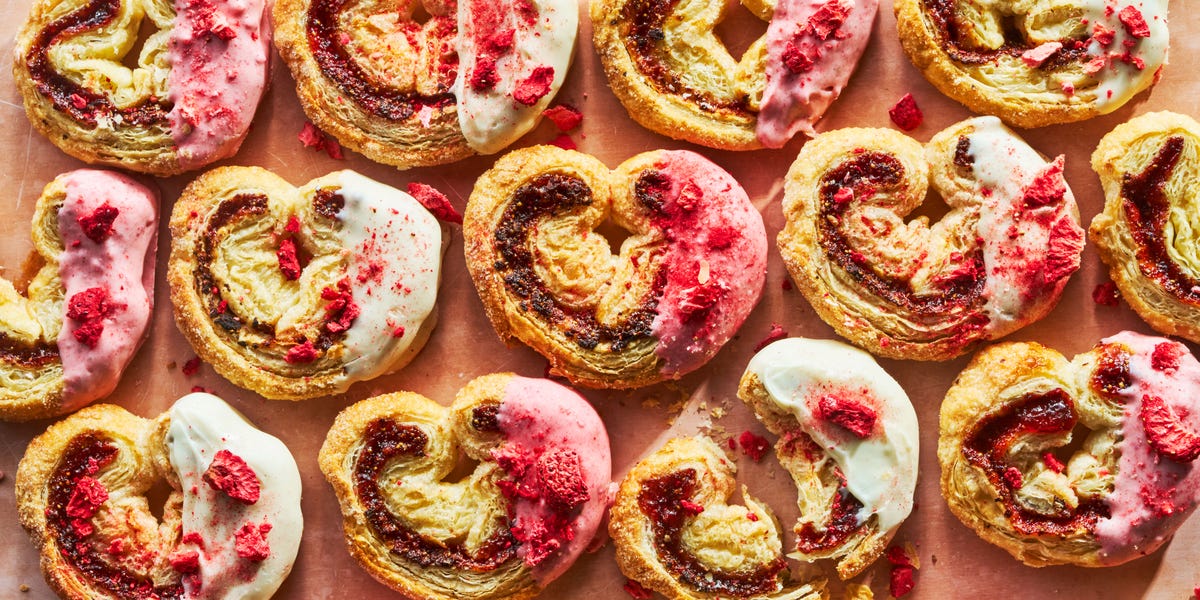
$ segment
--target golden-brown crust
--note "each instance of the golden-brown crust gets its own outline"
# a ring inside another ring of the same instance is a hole
[[[510,598],[517,600],[532,598],[541,591],[522,560],[514,556],[494,570],[476,573],[450,567],[421,566],[393,553],[368,522],[355,487],[354,471],[363,442],[365,428],[383,418],[419,428],[429,440],[421,457],[394,459],[386,477],[405,477],[405,495],[388,503],[394,516],[423,535],[467,540],[468,545],[481,542],[507,525],[507,504],[495,483],[505,475],[490,453],[502,440],[498,434],[478,431],[471,425],[475,408],[500,403],[512,373],[485,375],[470,382],[457,394],[453,406],[446,408],[416,393],[403,392],[381,395],[352,405],[339,414],[319,452],[319,466],[336,493],[342,510],[345,539],[350,553],[371,576],[409,598],[427,600]],[[460,450],[480,465],[459,483],[442,482],[456,466]]]
[[[108,497],[91,521],[96,530],[88,539],[91,546],[102,547],[113,539],[123,537],[126,543],[155,557],[155,562],[137,573],[159,583],[179,580],[165,558],[177,544],[181,526],[182,495],[178,481],[170,466],[163,439],[168,421],[165,416],[155,420],[142,419],[114,405],[99,404],[85,408],[68,418],[53,425],[31,442],[18,468],[15,490],[20,521],[41,554],[41,568],[47,582],[60,597],[75,600],[120,599],[84,575],[63,557],[47,521],[49,491],[47,485],[72,441],[84,434],[97,433],[119,449],[114,462],[94,475],[106,488]],[[171,485],[172,491],[164,506],[161,524],[151,513],[144,496],[154,483],[164,479]],[[122,566],[132,570],[135,561],[122,561]]]
[[[696,552],[701,563],[714,572],[743,573],[775,560],[784,560],[778,524],[769,507],[758,502],[743,490],[744,507],[725,504],[736,490],[735,466],[715,443],[706,437],[673,438],[653,454],[639,462],[622,481],[610,513],[609,532],[615,546],[618,565],[625,576],[673,600],[699,600],[731,597],[728,593],[697,590],[673,574],[663,562],[655,545],[652,524],[639,505],[639,498],[646,481],[691,469],[696,473],[695,491],[688,500],[703,507],[703,511],[691,517],[681,533],[687,550]],[[813,600],[824,597],[823,580],[796,586],[787,583],[787,569],[783,570],[775,591],[751,597],[779,600]],[[746,514],[755,514],[755,519],[747,519]]]
[[[348,350],[336,339],[311,362],[288,360],[288,352],[320,337],[329,300],[323,297],[325,288],[336,289],[349,268],[347,254],[335,232],[338,222],[318,214],[313,199],[319,190],[341,186],[345,172],[335,172],[296,188],[275,174],[257,167],[222,167],[207,172],[190,183],[174,206],[170,223],[172,246],[167,275],[176,323],[199,357],[230,381],[272,399],[301,400],[343,391],[355,380],[347,373]],[[302,225],[295,242],[313,257],[296,280],[288,280],[280,270],[274,239],[283,237],[289,216],[296,216]],[[222,203],[243,195],[264,197],[264,212],[209,231],[211,220],[218,219]],[[402,354],[392,356],[383,372],[395,371],[410,362],[425,343],[437,321],[436,305],[417,329],[402,333],[412,342]],[[266,335],[241,325],[253,322],[274,328],[285,319],[284,311],[293,321],[282,330]],[[213,257],[207,265],[201,263],[201,245],[208,234],[213,235]],[[222,315],[237,316],[240,324],[232,331],[219,324]],[[199,290],[205,268],[218,295]],[[212,301],[224,299],[219,307]]]
[[[438,107],[430,107],[431,113],[423,117],[417,109],[404,120],[392,120],[372,113],[361,106],[321,70],[310,46],[307,23],[311,0],[278,0],[273,10],[275,44],[296,81],[297,93],[305,113],[318,128],[334,136],[342,144],[376,161],[403,169],[452,163],[474,154],[459,128],[456,105],[453,100]],[[407,64],[401,66],[416,70],[418,82],[403,90],[408,93],[447,94],[450,86],[439,80],[442,75],[434,62],[415,65]],[[350,29],[345,33],[359,42],[359,37],[384,39],[394,31],[381,36],[378,32]],[[454,3],[439,4],[436,14],[454,21]],[[381,73],[404,70],[384,65],[373,68]],[[435,29],[431,22],[422,28],[422,37]],[[440,61],[441,57],[422,56],[421,61]],[[408,22],[388,20],[398,28]],[[354,21],[365,23],[366,15]],[[439,38],[429,44],[444,43]],[[438,52],[432,46],[427,52]]]
[[[1163,190],[1169,214],[1162,231],[1150,232],[1172,250],[1168,254],[1175,269],[1194,280],[1200,279],[1200,254],[1195,251],[1198,242],[1192,229],[1174,226],[1174,216],[1178,215],[1186,223],[1198,213],[1200,196],[1193,190],[1197,151],[1200,147],[1200,124],[1190,117],[1170,112],[1157,112],[1139,116],[1117,127],[1103,138],[1092,155],[1092,168],[1099,176],[1106,195],[1105,209],[1092,220],[1090,231],[1102,259],[1123,297],[1138,314],[1157,331],[1200,343],[1200,304],[1180,297],[1165,288],[1160,281],[1148,275],[1140,257],[1145,251],[1134,238],[1123,190],[1126,178],[1140,174],[1147,169],[1169,138],[1177,136],[1184,138],[1184,146],[1178,163],[1168,175]],[[1147,263],[1158,265],[1157,261],[1148,258]]]
[[[766,83],[765,65],[767,53],[765,35],[751,45],[737,62],[711,30],[734,5],[726,2],[710,2],[699,10],[669,21],[680,28],[677,32],[664,27],[666,36],[661,44],[672,49],[670,54],[687,58],[666,67],[678,73],[688,73],[691,81],[709,83],[711,87],[700,91],[721,95],[724,101],[733,103],[742,98],[746,109],[738,110],[710,106],[705,109],[682,95],[661,90],[637,67],[637,59],[630,54],[630,22],[623,14],[632,0],[591,0],[590,7],[594,44],[603,64],[609,85],[625,107],[630,117],[643,126],[662,135],[724,150],[750,150],[762,147],[755,133],[759,100]],[[774,6],[770,0],[747,0],[741,3],[762,19],[769,21]]]

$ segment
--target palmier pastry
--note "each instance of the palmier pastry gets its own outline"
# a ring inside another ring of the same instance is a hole
[[[265,599],[271,597],[289,574],[298,551],[303,525],[300,504],[301,483],[297,465],[283,442],[259,430],[217,397],[197,392],[179,399],[170,410],[153,420],[140,418],[114,405],[91,406],[54,425],[32,441],[18,469],[16,491],[20,520],[42,555],[41,566],[47,582],[63,598],[83,600],[161,598]],[[145,494],[158,482],[165,480],[172,489],[161,510],[161,522],[153,513]]]
[[[858,575],[882,555],[893,535],[912,510],[917,475],[918,437],[916,413],[903,389],[865,352],[838,342],[793,338],[772,342],[752,358],[740,382],[738,395],[773,434],[779,436],[775,453],[796,482],[801,516],[796,525],[797,549],[793,557],[805,560],[838,559],[837,570],[843,580]]]
[[[1001,0],[984,3],[967,0],[896,0],[894,4],[901,44],[912,62],[937,89],[976,112],[995,115],[1012,125],[1024,128],[1078,121],[1114,111],[1156,82],[1166,61],[1168,47],[1167,0],[1067,0],[1032,2]]]
[[[572,59],[578,23],[578,6],[571,0],[420,0],[350,3],[333,0],[279,0],[274,9],[277,47],[295,77],[302,106],[314,123],[347,146],[376,161],[403,168],[442,164],[460,160],[475,152],[489,154],[503,149],[534,127],[564,81]],[[423,10],[431,16],[419,24],[413,14]]]
[[[800,585],[790,583],[777,521],[769,508],[742,490],[745,506],[726,504],[736,488],[735,466],[715,443],[704,437],[673,439],[656,452],[638,463],[622,481],[611,512],[609,531],[615,545],[618,564],[625,576],[673,600],[749,598],[767,598],[781,600],[816,600],[823,597],[823,580]]]
[[[759,298],[765,276],[766,242],[762,219],[739,184],[726,171],[695,153],[684,151],[651,151],[630,158],[613,171],[591,156],[546,145],[513,151],[477,180],[463,217],[467,265],[494,329],[506,343],[523,342],[548,358],[552,372],[585,387],[632,388],[679,377],[703,365],[730,339]],[[607,239],[595,230],[607,220],[632,233],[613,257]]]
[[[1070,275],[1078,269],[1084,239],[1074,198],[1063,177],[1063,156],[1048,162],[994,117],[981,117],[957,123],[937,134],[925,148],[897,131],[882,129],[845,129],[826,133],[805,145],[787,175],[783,207],[786,224],[777,241],[792,278],[820,316],[843,337],[879,356],[920,360],[945,360],[961,355],[980,342],[1003,336],[1041,318],[1055,306]],[[951,207],[949,213],[932,226],[924,217],[905,222],[904,217],[923,203],[929,186]]]
[[[647,0],[590,0],[593,37],[611,87],[636,122],[660,134],[719,149],[738,150],[783,146],[798,130],[813,136],[813,127],[844,88],[866,46],[878,7],[878,0],[743,0],[742,5],[768,23],[767,33],[752,44],[738,61],[734,59],[713,30],[735,4],[713,0],[658,2]]]
[[[248,167],[225,167],[211,171],[192,181],[174,207],[170,225],[173,240],[167,275],[177,324],[198,355],[230,381],[272,399],[300,400],[344,391],[353,383],[390,373],[406,365],[425,344],[435,323],[441,259],[446,243],[440,223],[410,195],[350,171],[335,172],[296,188],[266,170]]]
[[[1070,564],[1093,567],[1115,565],[1152,553],[1168,539],[1198,505],[1200,493],[1200,364],[1181,343],[1123,331],[1069,362],[1057,352],[1035,343],[1003,343],[981,351],[958,377],[942,404],[938,455],[942,470],[941,489],[953,513],[984,539],[1031,566]],[[1063,455],[1075,434],[1086,436],[1072,455]]]
[[[270,30],[264,0],[193,0],[173,3],[161,0],[37,0],[17,38],[14,56],[14,76],[32,126],[63,151],[81,160],[164,176],[195,169],[235,154],[245,136],[267,81]],[[122,62],[138,43],[139,32],[149,27],[156,31],[145,40],[133,69]]]
[[[496,374],[476,378],[460,391],[449,409],[417,394],[405,392],[383,395],[354,404],[339,415],[320,450],[320,467],[338,496],[349,551],[373,577],[410,598],[460,600],[531,598],[568,569],[594,538],[611,497],[611,460],[607,433],[598,415],[578,393],[548,380]],[[461,452],[478,464],[469,475],[456,481],[451,476]]]
[[[1099,174],[1107,198],[1103,212],[1093,219],[1090,230],[1112,278],[1131,307],[1156,330],[1200,343],[1200,253],[1197,249],[1194,184],[1200,164],[1200,124],[1185,115],[1162,112],[1140,116],[1119,126],[1103,138],[1092,157],[1092,168]]]
[[[114,171],[77,170],[61,175],[47,185],[38,199],[31,227],[37,263],[41,265],[23,290],[0,278],[0,419],[18,421],[55,416],[70,412],[112,392],[147,332],[153,299],[158,212],[158,193]]]

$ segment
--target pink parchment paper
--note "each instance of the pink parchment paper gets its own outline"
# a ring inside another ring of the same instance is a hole
[[[317,469],[316,453],[337,412],[351,403],[382,392],[412,389],[448,405],[459,386],[479,375],[503,370],[541,377],[546,361],[528,349],[503,347],[489,326],[464,266],[461,230],[455,229],[443,272],[441,320],[424,352],[403,372],[353,387],[349,394],[299,403],[268,401],[226,382],[205,365],[197,375],[185,377],[178,366],[194,355],[174,325],[163,277],[168,236],[164,222],[160,235],[159,279],[151,334],[109,401],[144,416],[156,416],[196,384],[211,388],[292,449],[302,473],[305,532],[295,570],[276,597],[302,599],[395,597],[358,568],[344,548],[337,502]],[[921,470],[916,509],[896,538],[916,545],[922,564],[912,598],[1188,598],[1200,581],[1200,516],[1184,526],[1164,550],[1125,566],[1092,570],[1069,567],[1030,569],[982,541],[950,515],[938,491],[937,416],[940,401],[967,358],[939,364],[883,360],[881,364],[903,385],[916,407],[921,427]],[[609,428],[617,477],[672,434],[765,432],[733,393],[755,345],[779,322],[792,336],[835,337],[796,291],[784,290],[785,271],[772,243],[764,297],[739,334],[706,368],[672,385],[658,385],[634,393],[585,391]],[[763,215],[771,240],[782,227],[782,178],[803,143],[798,138],[781,150],[735,153],[714,151],[654,135],[633,123],[607,87],[584,16],[573,68],[558,99],[583,109],[583,127],[572,135],[581,149],[614,166],[635,153],[656,148],[685,148],[698,151],[729,170],[742,183]],[[441,188],[461,211],[477,177],[496,157],[479,157],[444,167],[401,172],[348,152],[344,162],[302,147],[296,137],[304,122],[289,72],[275,55],[271,83],[242,152],[224,164],[258,165],[275,171],[297,185],[336,169],[349,168],[398,187],[417,180]],[[1104,203],[1098,179],[1087,165],[1100,136],[1137,114],[1164,109],[1200,116],[1200,40],[1200,13],[1189,11],[1189,2],[1172,3],[1172,63],[1157,86],[1114,114],[1087,122],[1024,132],[1026,139],[1045,155],[1067,155],[1067,175],[1087,224]],[[59,173],[82,166],[30,129],[8,67],[0,67],[0,212],[0,263],[4,277],[18,279],[31,248],[28,223],[41,188]],[[934,90],[901,54],[890,2],[885,2],[859,69],[818,130],[850,126],[891,127],[886,110],[905,93],[912,93],[924,111],[926,123],[912,134],[922,140],[971,113]],[[1014,340],[1036,340],[1070,355],[1087,350],[1100,338],[1123,329],[1151,332],[1124,304],[1116,308],[1094,305],[1090,291],[1107,278],[1091,245],[1058,307],[1044,320],[1009,337]],[[47,421],[22,425],[0,424],[0,470],[9,475],[0,484],[0,598],[54,598],[38,570],[38,557],[17,521],[12,477],[29,440],[46,428]],[[554,599],[626,598],[610,545],[582,559],[541,596]],[[770,457],[759,465],[739,456],[739,476],[753,494],[770,503],[788,530],[796,515],[791,481]],[[738,53],[766,27],[739,8],[717,31]],[[0,56],[10,57],[15,33],[32,0],[0,0]],[[155,181],[162,192],[164,216],[191,175]],[[886,597],[888,570],[882,560],[864,576],[880,598]],[[548,121],[522,139],[520,146],[546,142],[557,134]]]

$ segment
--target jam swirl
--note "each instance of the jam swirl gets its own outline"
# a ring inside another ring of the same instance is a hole
[[[665,568],[683,583],[702,593],[728,595],[741,598],[774,592],[779,588],[779,574],[786,569],[786,563],[781,556],[748,572],[729,573],[711,570],[683,547],[682,530],[691,513],[686,510],[683,503],[691,500],[696,490],[697,472],[691,467],[643,481],[638,496],[638,507],[651,523],[655,548]]]
[[[573,209],[590,205],[594,200],[590,188],[578,177],[556,173],[542,174],[518,188],[504,211],[494,235],[495,248],[501,259],[493,265],[502,276],[507,290],[517,298],[522,311],[533,311],[550,324],[562,327],[567,337],[586,350],[593,350],[605,343],[611,352],[619,352],[637,340],[649,338],[658,302],[666,283],[666,273],[662,269],[657,273],[649,291],[620,324],[610,326],[599,323],[594,312],[561,305],[534,270],[535,257],[530,248],[529,237],[539,219],[556,217]]]
[[[57,343],[39,340],[31,345],[23,344],[0,331],[0,360],[26,370],[35,370],[60,361]]]
[[[1004,506],[1006,515],[1015,530],[1025,535],[1065,535],[1086,531],[1094,531],[1097,520],[1111,516],[1104,500],[1082,500],[1074,511],[1063,505],[1057,515],[1049,515],[1029,510],[1016,501],[1016,490],[1004,473],[1010,467],[1004,462],[1010,448],[1021,436],[1059,434],[1071,431],[1078,421],[1073,401],[1066,391],[1057,388],[1040,394],[1031,394],[1007,406],[1003,410],[980,421],[972,433],[963,441],[962,452],[969,463],[983,470],[996,492],[998,502]]]
[[[67,507],[80,479],[93,475],[113,462],[118,454],[118,447],[97,433],[87,432],[77,436],[70,441],[62,458],[47,483],[47,498],[46,519],[49,530],[62,557],[96,586],[119,598],[136,599],[182,600],[186,595],[180,582],[158,586],[148,578],[142,578],[109,564],[88,539],[91,530],[81,531],[71,523],[76,519],[67,514]]]
[[[820,203],[817,225],[820,242],[828,259],[839,267],[851,278],[873,295],[916,316],[932,320],[943,320],[949,314],[980,306],[983,301],[982,294],[986,280],[982,254],[977,248],[965,258],[974,265],[969,272],[945,282],[941,287],[942,294],[916,294],[908,281],[878,273],[861,253],[855,251],[841,228],[852,203],[836,199],[837,193],[844,188],[852,188],[856,197],[863,197],[878,190],[896,186],[902,181],[904,169],[899,160],[889,154],[867,151],[855,155],[825,174],[820,183],[819,193]]]
[[[367,425],[363,437],[363,445],[355,461],[352,475],[355,492],[362,506],[365,519],[377,536],[385,543],[392,553],[422,567],[451,568],[480,572],[493,571],[516,556],[518,545],[508,528],[502,528],[485,541],[475,553],[471,554],[464,545],[457,543],[441,544],[409,528],[391,513],[379,488],[379,479],[391,460],[398,457],[423,457],[429,439],[418,426],[398,423],[391,419],[378,419]]]
[[[1170,203],[1165,193],[1165,186],[1182,156],[1186,144],[1184,137],[1176,135],[1169,138],[1142,172],[1135,174],[1126,174],[1122,180],[1121,194],[1125,214],[1136,248],[1136,256],[1141,272],[1147,277],[1155,281],[1171,295],[1189,304],[1200,305],[1200,281],[1187,274],[1168,254],[1168,241],[1164,236],[1166,224],[1170,214]]]
[[[997,49],[983,49],[970,47],[960,38],[960,32],[972,28],[973,24],[962,24],[956,13],[956,6],[962,0],[923,0],[926,14],[930,17],[942,46],[951,59],[962,64],[977,65],[993,63],[1001,56],[1019,57],[1024,52],[1038,45],[1026,42],[1014,33],[1006,34],[1004,45]],[[1063,46],[1043,62],[1034,68],[1041,71],[1054,71],[1070,65],[1088,61],[1092,58],[1087,52],[1087,44],[1085,40],[1069,38],[1057,40]]]
[[[342,35],[339,31],[340,15],[349,0],[314,0],[310,5],[306,22],[306,31],[310,49],[322,73],[336,84],[340,90],[365,111],[377,117],[396,122],[409,119],[422,107],[442,108],[454,105],[457,100],[444,83],[439,84],[440,93],[429,95],[401,91],[376,85],[368,74],[353,59],[342,40]],[[450,67],[450,71],[440,74],[447,75],[451,82],[458,62],[456,58],[438,68]],[[456,29],[456,25],[450,20],[449,26]],[[453,35],[453,30],[443,33]]]
[[[49,47],[65,38],[100,29],[110,24],[120,11],[122,0],[92,0],[83,6],[53,21],[38,33],[25,57],[25,65],[38,92],[49,100],[57,110],[90,128],[94,128],[99,117],[118,117],[126,124],[147,127],[166,124],[170,103],[151,97],[127,108],[117,108],[108,97],[83,87],[57,71],[49,57]]]

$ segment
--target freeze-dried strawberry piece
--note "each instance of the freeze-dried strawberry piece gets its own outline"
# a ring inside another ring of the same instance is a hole
[[[1150,31],[1142,13],[1134,5],[1128,5],[1122,9],[1118,15],[1119,20],[1124,26],[1126,31],[1131,37],[1138,38],[1148,38],[1150,35]]]
[[[189,574],[196,573],[200,570],[199,557],[199,553],[195,550],[188,549],[174,552],[168,558],[168,562],[174,570],[182,574]]]
[[[738,440],[744,453],[753,460],[757,462],[763,458],[769,448],[769,444],[766,439],[747,430],[742,433]]]
[[[251,523],[245,523],[235,534],[235,549],[238,556],[249,561],[260,562],[267,559],[270,555],[269,543],[266,537],[272,527],[268,522],[258,525]]]
[[[1180,344],[1168,342],[1160,343],[1155,346],[1151,356],[1151,365],[1153,369],[1168,373],[1173,373],[1178,370],[1180,358],[1187,352],[1186,348]]]
[[[221,449],[215,454],[212,462],[204,473],[203,478],[206,483],[215,490],[222,491],[231,498],[247,505],[254,504],[259,500],[261,489],[259,480],[254,470],[240,457],[225,449]]]
[[[1140,415],[1148,441],[1156,452],[1174,461],[1187,463],[1196,460],[1200,455],[1200,435],[1188,429],[1180,419],[1161,397],[1150,395],[1143,395]]]
[[[543,115],[547,118],[552,121],[558,130],[565,133],[578,127],[581,123],[583,119],[582,113],[578,110],[568,105],[558,105],[544,110]]]
[[[1027,206],[1038,207],[1062,201],[1066,192],[1065,180],[1063,174],[1065,159],[1064,155],[1059,155],[1055,160],[1036,176],[1024,193],[1023,201]]]
[[[906,94],[888,111],[891,119],[899,128],[905,131],[912,131],[921,125],[923,121],[923,114],[911,94]]]
[[[777,323],[772,323],[771,328],[767,335],[755,346],[755,351],[757,352],[774,342],[787,337],[787,331],[783,329],[783,327]]]
[[[873,409],[855,400],[833,395],[824,395],[818,401],[818,416],[825,420],[836,424],[846,429],[859,438],[869,437],[875,425],[877,414]]]
[[[889,590],[892,596],[896,598],[902,597],[911,592],[915,585],[913,577],[915,570],[910,566],[894,566],[891,571],[890,575]]]
[[[581,461],[577,453],[572,450],[559,450],[543,454],[536,460],[536,469],[546,501],[555,509],[565,513],[581,505],[591,497],[583,477]]]
[[[1109,281],[1097,285],[1092,292],[1092,298],[1095,303],[1107,306],[1116,306],[1119,304],[1120,294],[1115,283]]]
[[[624,591],[636,600],[648,600],[653,597],[653,593],[639,583],[633,580],[627,580],[623,587]]]
[[[112,235],[113,229],[113,224],[120,211],[107,202],[105,202],[90,214],[78,216],[77,220],[84,234],[94,242],[101,243]]]
[[[453,206],[446,195],[430,185],[417,182],[410,182],[407,187],[408,193],[437,218],[443,221],[459,224],[463,224],[463,217]]]

